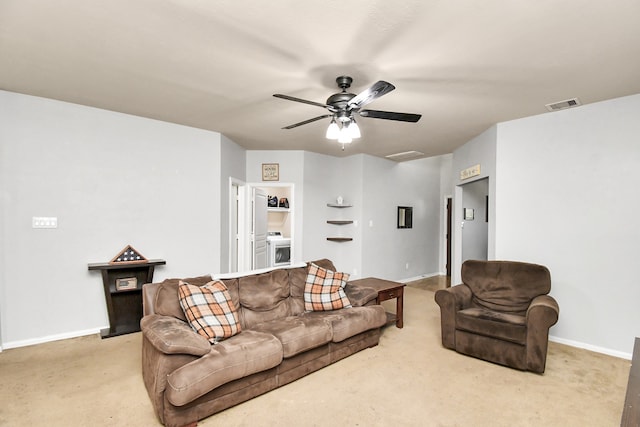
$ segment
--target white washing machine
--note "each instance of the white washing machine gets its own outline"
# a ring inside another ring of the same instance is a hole
[[[277,231],[270,231],[267,235],[267,240],[268,262],[270,267],[274,267],[279,266],[291,264],[291,239],[283,237],[281,232]]]

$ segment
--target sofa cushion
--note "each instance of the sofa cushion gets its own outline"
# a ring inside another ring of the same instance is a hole
[[[153,305],[155,313],[166,316],[171,316],[186,322],[187,320],[183,310],[180,305],[178,298],[178,285],[180,280],[187,282],[193,285],[200,286],[204,285],[212,280],[210,275],[204,275],[191,278],[182,279],[166,279],[160,283],[155,296],[155,300]]]
[[[381,305],[374,305],[365,307],[354,307],[328,312],[307,312],[302,315],[303,318],[309,318],[322,319],[330,324],[332,329],[332,342],[339,342],[363,332],[383,326],[387,321],[385,310]]]
[[[329,323],[320,318],[314,318],[295,316],[290,316],[285,318],[262,323],[254,326],[252,330],[268,333],[274,335],[282,343],[283,349],[283,357],[288,358],[298,354],[325,344],[332,340],[332,329]]]
[[[306,282],[304,296],[305,310],[310,311],[328,311],[351,307],[351,304],[345,293],[344,289],[350,274],[331,271],[312,263],[309,267]]]
[[[209,353],[175,370],[167,376],[166,397],[172,405],[181,406],[186,405],[199,397],[220,386],[235,380],[241,378],[276,367],[282,362],[283,355],[281,342],[272,335],[250,330],[245,330],[240,334],[223,341],[212,347]]]
[[[470,308],[456,312],[456,329],[462,330],[485,336],[492,337],[519,344],[526,345],[526,318],[520,315],[498,312],[491,310],[480,308]]]
[[[239,278],[239,285],[240,303],[244,307],[254,311],[267,311],[275,308],[280,302],[289,297],[290,293],[288,278],[288,272],[283,269],[280,269],[260,274],[253,274]]]
[[[212,281],[201,287],[180,281],[178,290],[180,304],[184,311],[188,321],[194,331],[208,339],[213,344],[237,334],[241,331],[236,309],[224,283],[217,281]]]

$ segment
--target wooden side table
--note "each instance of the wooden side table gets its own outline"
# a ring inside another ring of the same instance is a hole
[[[140,331],[140,321],[142,317],[142,284],[152,282],[155,266],[167,264],[164,260],[153,259],[143,263],[128,264],[124,263],[93,263],[88,265],[88,269],[101,272],[110,325],[110,327],[101,330],[101,337],[106,338]]]
[[[388,323],[395,323],[397,328],[403,328],[403,296],[405,284],[377,278],[370,277],[352,281],[351,283],[364,287],[369,287],[375,289],[378,293],[376,303],[379,304],[383,301],[396,298],[396,313],[387,313]]]

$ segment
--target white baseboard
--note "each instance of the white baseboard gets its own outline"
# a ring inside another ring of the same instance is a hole
[[[96,334],[100,334],[101,329],[108,328],[108,324],[101,328],[76,331],[60,334],[51,335],[32,339],[8,342],[3,343],[0,347],[0,351],[9,349],[22,347],[60,340]],[[566,345],[612,356],[628,360],[632,360],[632,354],[576,341],[553,336],[549,336],[550,341]],[[401,280],[399,282],[404,283],[440,275],[444,273],[431,273]]]
[[[632,360],[632,354],[618,351],[602,347],[592,345],[576,341],[561,338],[553,336],[549,336],[550,341],[574,347],[583,349],[616,357],[628,360]]]
[[[413,281],[419,280],[436,276],[445,275],[445,273],[440,272],[436,272],[434,273],[428,273],[413,277],[398,280],[398,282],[403,283],[407,283]]]
[[[2,347],[4,350],[14,348],[22,347],[50,342],[60,340],[79,337],[88,335],[99,334],[102,328],[82,330],[78,331],[74,331],[65,333],[46,336],[25,340],[6,342],[2,343]],[[106,328],[110,327],[107,324]]]

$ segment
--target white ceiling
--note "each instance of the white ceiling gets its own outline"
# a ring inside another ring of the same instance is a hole
[[[545,104],[577,97],[585,104],[640,92],[640,0],[591,1],[587,0],[350,0],[273,0],[269,2],[230,0],[0,0],[0,89],[62,100],[221,132],[247,149],[283,149],[306,150],[340,156],[363,153],[379,156],[416,149],[429,156],[449,153],[495,123],[546,112]],[[339,143],[323,138],[329,118],[286,131],[280,128],[327,112],[319,107],[273,98],[275,92],[324,103],[329,95],[338,91],[334,78],[344,74],[355,78],[351,91],[357,94],[379,79],[394,83],[396,90],[374,101],[365,108],[423,114],[416,124],[368,118],[359,119],[363,136],[341,152]]]

